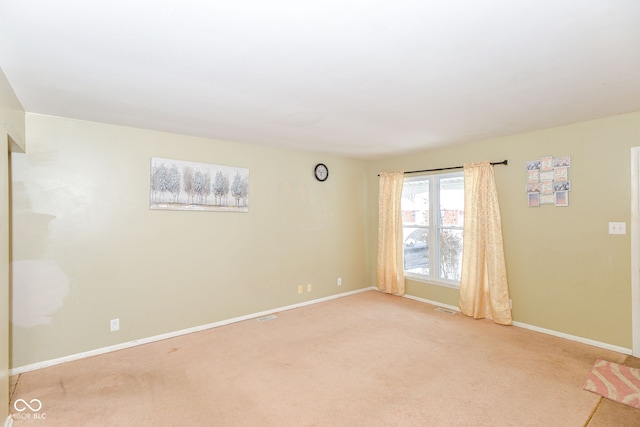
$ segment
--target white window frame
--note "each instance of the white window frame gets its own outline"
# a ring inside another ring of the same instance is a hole
[[[460,281],[445,279],[440,277],[440,230],[445,229],[460,230],[464,227],[456,226],[445,226],[441,224],[440,211],[440,180],[445,178],[458,177],[464,177],[464,171],[452,172],[417,176],[404,178],[404,182],[419,181],[429,180],[429,226],[421,226],[413,224],[406,226],[412,228],[423,228],[429,230],[429,275],[405,271],[405,278],[416,281],[452,288],[459,289],[460,285]],[[403,228],[406,227],[403,220]]]

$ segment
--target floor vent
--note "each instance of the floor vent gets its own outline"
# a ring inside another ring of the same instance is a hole
[[[447,314],[452,315],[456,314],[456,311],[448,309],[441,307],[437,307],[433,310]]]
[[[262,322],[275,319],[278,317],[275,315],[268,315],[270,316],[266,316],[258,318],[257,319],[258,322]]]

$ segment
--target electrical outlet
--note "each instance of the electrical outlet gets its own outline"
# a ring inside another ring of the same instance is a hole
[[[110,330],[111,332],[120,330],[119,329],[119,319],[112,319],[110,322]]]
[[[626,234],[626,223],[624,222],[609,222],[609,234]]]
[[[342,278],[338,278],[337,281],[337,286],[342,286]]]
[[[298,294],[302,294],[303,292],[303,285],[299,285],[298,288]]]
[[[311,284],[307,284],[307,292],[311,292],[312,290],[312,286]]]

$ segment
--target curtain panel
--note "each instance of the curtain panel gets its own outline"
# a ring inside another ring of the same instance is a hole
[[[465,315],[480,319],[484,318],[491,319],[498,324],[511,325],[512,321],[501,227],[501,218],[493,168],[489,162],[464,164],[464,201],[465,214],[463,230],[463,242],[462,269],[460,287],[460,308]]]
[[[401,200],[404,178],[404,172],[388,172],[380,174],[379,187],[379,217],[377,273],[377,287],[384,292],[396,295],[404,295],[405,289],[403,243]]]

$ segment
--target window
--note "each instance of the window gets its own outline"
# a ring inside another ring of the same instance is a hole
[[[464,177],[463,172],[452,173],[406,178],[403,185],[402,204],[404,255],[404,268],[406,277],[432,282],[449,286],[458,287],[461,273],[464,211]]]

